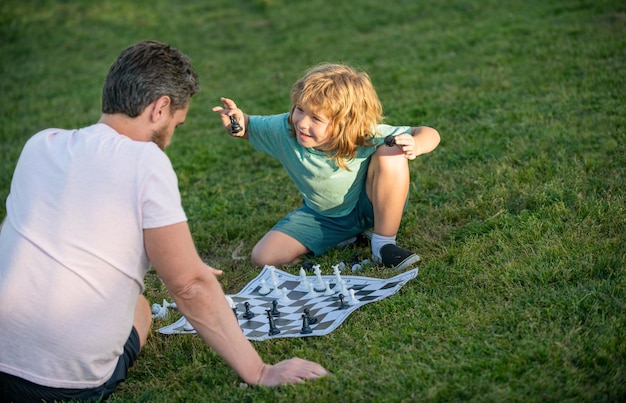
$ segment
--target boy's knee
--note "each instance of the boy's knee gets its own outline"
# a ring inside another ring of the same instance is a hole
[[[259,244],[256,244],[251,253],[251,263],[255,266],[260,268],[264,267],[267,263],[267,259],[263,256],[263,252],[259,246]]]

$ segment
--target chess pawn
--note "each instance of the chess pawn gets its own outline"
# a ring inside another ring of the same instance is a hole
[[[308,285],[309,289],[307,294],[305,296],[308,298],[313,298],[318,297],[319,294],[316,292],[314,287],[313,283],[309,283]]]
[[[285,286],[284,288],[283,286],[280,298],[280,302],[284,304],[287,304],[292,301],[288,296],[288,290]]]
[[[350,289],[349,292],[350,297],[348,303],[350,305],[355,305],[359,303],[360,301],[356,298],[354,289]]]
[[[325,290],[323,294],[325,296],[329,296],[334,295],[335,292],[331,289],[329,281],[326,281],[325,284]]]
[[[262,295],[266,295],[270,293],[270,288],[268,287],[265,279],[260,279],[262,280],[260,282],[261,286],[258,292]]]
[[[274,317],[280,317],[281,314],[280,313],[278,310],[277,305],[278,305],[276,300],[273,300],[272,303],[272,307],[270,311],[271,315]]]
[[[278,286],[278,282],[271,284],[272,289],[270,293],[269,294],[270,297],[278,298],[282,297],[282,291]]]
[[[244,304],[245,310],[244,314],[241,316],[245,319],[252,319],[255,315],[250,309],[250,303],[246,301]]]
[[[341,292],[338,296],[340,302],[338,310],[339,309],[346,309],[348,305],[345,303],[345,299],[344,294],[341,294]]]
[[[308,323],[311,325],[315,325],[313,324],[317,323],[317,318],[311,316],[309,308],[305,308],[304,310],[304,314],[306,315],[308,319]]]

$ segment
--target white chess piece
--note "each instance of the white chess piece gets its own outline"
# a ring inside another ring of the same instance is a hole
[[[168,309],[165,307],[160,307],[160,305],[157,311],[157,312],[152,315],[153,318],[166,319],[168,316]],[[154,309],[153,307],[153,311],[154,313]]]
[[[279,298],[282,296],[282,291],[278,286],[278,284],[272,284],[271,287],[272,289],[270,293],[269,294],[270,297]]]
[[[315,290],[313,283],[309,283],[309,290],[305,297],[310,298],[314,298],[318,296],[319,295]]]
[[[322,277],[320,267],[319,265],[315,265],[314,268],[314,272],[316,276],[317,280],[317,282],[315,285],[315,290],[318,291],[323,291],[326,289],[326,285]]]
[[[325,296],[329,296],[334,295],[335,292],[330,288],[330,284],[329,281],[326,281],[325,284],[325,290],[323,294]]]
[[[264,295],[266,295],[270,293],[270,288],[268,287],[265,279],[261,279],[260,284],[261,284],[261,288],[259,290],[259,294]]]
[[[265,266],[268,267],[270,280],[270,284],[276,285],[278,282],[278,281],[275,270],[277,269],[273,266]]]
[[[337,284],[335,288],[335,292],[339,293],[344,295],[344,296],[348,294],[348,290],[346,286],[346,282],[344,279],[340,279],[339,283]]]
[[[167,308],[177,309],[177,306],[175,302],[170,303],[166,300],[164,298],[162,305]]]
[[[335,277],[336,287],[335,285],[334,291],[337,292],[340,290],[341,281],[342,281],[339,268],[336,264],[336,266],[333,266],[333,270]]]
[[[354,289],[350,289],[349,292],[350,297],[348,303],[350,305],[355,305],[359,303],[360,301],[356,298]]]
[[[309,287],[309,282],[305,272],[304,268],[300,268],[300,282],[296,288],[300,290],[308,291]]]
[[[288,289],[285,287],[283,287],[282,290],[280,298],[279,297],[279,302],[284,303],[288,303],[293,301],[288,297]]]

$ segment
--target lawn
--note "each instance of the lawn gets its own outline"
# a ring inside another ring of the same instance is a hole
[[[235,293],[258,273],[248,259],[253,245],[273,224],[302,203],[296,189],[278,162],[225,134],[211,108],[223,96],[232,97],[247,114],[273,114],[288,111],[290,86],[308,67],[324,61],[343,62],[368,71],[378,91],[388,124],[427,125],[439,130],[442,140],[436,151],[412,161],[410,199],[398,236],[399,244],[421,255],[419,275],[392,297],[360,308],[330,336],[254,342],[266,362],[275,362],[295,355],[320,362],[334,374],[323,380],[274,389],[242,386],[239,377],[195,336],[167,337],[154,333],[126,382],[114,394],[112,402],[297,401],[618,401],[626,399],[626,34],[626,5],[620,0],[451,0],[339,1],[235,0],[228,2],[189,0],[183,2],[106,0],[102,1],[5,0],[0,6],[0,128],[0,217],[4,217],[12,173],[24,143],[33,133],[48,127],[72,128],[90,125],[100,117],[100,89],[107,70],[121,49],[144,38],[168,42],[190,56],[200,76],[201,92],[193,99],[185,125],[179,128],[167,153],[177,171],[183,202],[199,253],[208,263],[225,271],[221,281],[226,292]],[[313,258],[329,274],[331,265],[354,256],[368,257],[369,248],[356,245]],[[146,278],[146,296],[154,303],[170,297],[152,270]],[[387,278],[395,274],[379,267],[367,267],[363,275]],[[154,321],[154,329],[173,322],[172,318]],[[300,266],[294,265],[284,269],[297,275]]]

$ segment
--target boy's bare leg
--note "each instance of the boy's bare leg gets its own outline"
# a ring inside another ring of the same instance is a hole
[[[395,147],[379,147],[372,157],[370,162],[366,184],[367,195],[372,203],[374,211],[374,233],[384,236],[395,236],[399,229],[409,188],[410,176],[408,162],[399,148]]]
[[[266,265],[279,266],[299,261],[300,257],[309,252],[309,250],[297,240],[286,234],[279,231],[271,231],[267,233],[255,246],[252,251],[252,263],[260,268]]]

